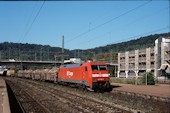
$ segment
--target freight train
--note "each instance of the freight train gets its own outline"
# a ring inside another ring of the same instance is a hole
[[[110,84],[109,74],[107,68],[107,66],[105,62],[92,62],[88,61],[90,62],[78,63],[70,64],[66,64],[62,65],[58,68],[55,67],[51,69],[35,70],[19,70],[17,76],[20,77],[29,78],[39,80],[44,80],[52,81],[56,83],[61,84],[73,85],[79,87],[83,87],[81,88],[97,92],[101,92],[105,91],[108,92],[112,91],[112,87]]]

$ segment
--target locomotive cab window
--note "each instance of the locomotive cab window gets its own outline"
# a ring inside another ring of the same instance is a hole
[[[93,71],[96,70],[107,70],[107,66],[103,65],[92,65],[91,67]]]
[[[107,66],[102,65],[104,66],[100,65],[99,68],[101,70],[107,70]]]
[[[92,65],[91,67],[93,71],[95,70],[99,70],[97,65]]]

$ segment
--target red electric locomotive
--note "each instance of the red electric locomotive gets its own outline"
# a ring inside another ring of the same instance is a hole
[[[81,86],[84,88],[95,91],[108,91],[108,92],[112,91],[112,88],[109,81],[109,74],[107,68],[107,66],[105,62],[86,62],[82,64],[65,64],[61,66],[60,67],[58,73],[58,82],[61,83],[75,84]]]

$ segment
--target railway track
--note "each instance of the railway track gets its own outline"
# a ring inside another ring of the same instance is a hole
[[[51,113],[46,107],[36,100],[37,99],[32,98],[32,96],[19,86],[20,85],[15,84],[12,82],[8,80],[6,80],[6,83],[10,86],[12,90],[15,94],[22,105],[22,106],[24,109],[23,113],[24,112],[29,113],[34,113],[38,112],[39,113]]]
[[[59,89],[53,85],[50,85],[46,83],[29,80],[23,79],[13,78],[15,79],[7,79],[7,82],[10,82],[12,86],[16,86],[16,84],[20,86],[20,88],[24,88],[24,91],[27,95],[29,97],[31,96],[33,99],[31,102],[39,103],[38,104],[34,106],[41,106],[44,112],[40,112],[42,113],[47,112],[64,112],[73,113],[77,112],[88,113],[130,113],[131,111],[126,110],[113,106],[115,105],[108,104],[99,100],[94,99],[86,96],[85,95],[77,94]],[[28,102],[30,101],[25,101],[25,103],[30,103]]]
[[[70,105],[73,104],[74,107],[77,107],[75,108],[80,110],[78,111],[85,112],[88,110],[90,112],[96,112],[101,113],[106,112],[104,113],[111,111],[109,112],[113,112],[113,111],[117,113],[119,112],[122,113],[122,112],[124,113],[128,112],[128,111],[120,109],[121,108],[117,108],[108,104],[106,104],[102,102],[97,101],[93,99],[88,98],[81,95],[74,94],[67,92],[56,89],[57,88],[46,86],[48,87],[43,87],[45,85],[40,84],[36,84],[38,83],[34,84],[35,87],[35,85],[39,86],[37,87],[37,91],[38,89],[42,90],[42,86],[44,92],[48,91],[46,92],[53,94],[56,98],[57,94],[58,96],[68,100],[71,102]],[[41,87],[39,87],[40,85]]]

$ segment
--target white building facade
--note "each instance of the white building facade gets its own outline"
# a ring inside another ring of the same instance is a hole
[[[122,53],[118,53],[118,68],[117,77],[127,78],[142,77],[145,72],[152,72],[156,78],[160,76],[160,68],[162,64],[170,63],[170,37],[166,38],[159,38],[156,40],[155,41],[155,47],[151,48],[141,49],[140,50],[128,51]]]

